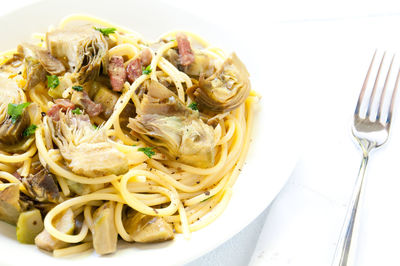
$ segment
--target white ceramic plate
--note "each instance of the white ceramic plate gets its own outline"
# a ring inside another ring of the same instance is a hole
[[[178,9],[157,1],[126,1],[120,0],[106,1],[92,0],[94,1],[71,0],[67,1],[43,1],[23,8],[0,18],[0,25],[5,25],[0,30],[1,37],[0,50],[14,49],[21,41],[29,41],[32,32],[45,32],[49,25],[57,25],[61,18],[72,13],[88,14],[100,17],[132,29],[142,34],[145,38],[154,39],[162,33],[175,29],[189,30],[197,33],[216,45],[228,50],[235,50],[249,68],[253,88],[263,95],[256,121],[255,130],[247,162],[234,188],[234,194],[227,209],[216,222],[204,229],[194,233],[189,241],[178,235],[174,241],[164,243],[147,245],[143,244],[122,244],[116,254],[101,257],[91,252],[70,258],[55,259],[32,245],[22,245],[15,239],[15,228],[0,221],[0,264],[21,265],[35,261],[40,261],[41,265],[71,265],[71,260],[82,264],[108,265],[128,262],[137,265],[171,265],[182,264],[198,257],[213,249],[235,235],[259,215],[272,201],[284,185],[292,170],[297,158],[295,144],[292,140],[290,125],[285,122],[290,116],[290,107],[280,108],[288,103],[283,101],[286,95],[284,91],[275,90],[276,86],[268,81],[268,76],[262,73],[270,68],[261,69],[259,63],[261,58],[253,52],[250,46],[241,40],[237,43],[230,33],[235,29],[224,29],[202,20],[190,11]]]

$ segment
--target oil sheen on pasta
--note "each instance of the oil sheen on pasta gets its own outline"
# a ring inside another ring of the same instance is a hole
[[[260,97],[250,89],[249,75],[244,65],[235,53],[227,54],[191,32],[176,31],[167,33],[154,42],[150,42],[134,31],[92,17],[73,15],[66,18],[56,27],[50,27],[46,33],[34,34],[32,43],[22,43],[14,50],[4,52],[0,58],[0,220],[15,225],[17,238],[22,243],[36,244],[38,248],[52,252],[54,256],[63,256],[93,249],[100,255],[116,252],[118,238],[128,242],[155,242],[171,240],[176,233],[183,233],[185,237],[213,222],[225,209],[232,194],[232,188],[241,170],[249,147],[254,107]]]

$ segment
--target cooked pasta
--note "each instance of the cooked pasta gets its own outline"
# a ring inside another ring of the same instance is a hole
[[[62,20],[58,27],[51,27],[47,33],[33,34],[34,43],[21,43],[16,50],[4,52],[0,58],[0,219],[17,226],[17,239],[24,243],[36,244],[39,248],[50,251],[57,257],[83,252],[93,248],[99,255],[116,252],[118,237],[128,242],[155,242],[173,239],[175,233],[183,233],[186,238],[193,232],[201,229],[213,222],[225,209],[233,192],[232,188],[243,166],[250,143],[254,108],[260,96],[251,90],[248,71],[235,53],[227,54],[222,50],[209,45],[205,40],[190,32],[174,31],[164,34],[155,42],[146,41],[140,34],[97,18],[81,15],[72,15]]]

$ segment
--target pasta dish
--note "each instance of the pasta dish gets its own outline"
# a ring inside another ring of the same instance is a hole
[[[243,166],[250,142],[254,108],[260,96],[251,90],[249,76],[245,66],[235,53],[227,54],[191,32],[175,31],[164,34],[154,42],[147,41],[138,33],[96,18],[80,15],[71,15],[44,33],[35,33],[31,43],[22,42],[16,49],[4,52],[0,56],[0,220],[16,226],[16,238],[22,243],[35,244],[38,248],[52,252],[54,256],[63,256],[82,252],[93,248],[99,255],[115,253],[119,239],[129,242],[159,242],[173,239],[176,233],[182,233],[186,237],[212,223],[225,209],[232,195],[232,188]]]

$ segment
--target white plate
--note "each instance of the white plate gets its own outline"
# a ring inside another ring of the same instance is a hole
[[[234,42],[235,38],[225,33],[235,29],[223,30],[217,26],[202,20],[187,10],[176,9],[161,2],[151,1],[125,1],[121,0],[105,1],[95,1],[71,0],[67,1],[43,1],[23,8],[0,18],[0,25],[8,25],[0,29],[1,36],[0,51],[14,48],[22,41],[29,41],[32,32],[45,32],[49,25],[57,25],[61,18],[72,13],[83,13],[97,16],[130,28],[142,34],[145,38],[154,39],[162,33],[175,29],[183,29],[193,31],[206,38],[211,43],[228,50],[235,50],[249,68],[253,88],[263,95],[256,121],[255,130],[247,162],[234,188],[234,193],[227,209],[217,221],[204,229],[194,233],[189,241],[178,235],[174,241],[164,243],[147,245],[141,244],[122,244],[116,254],[101,257],[92,253],[87,253],[71,258],[56,259],[45,253],[40,251],[34,245],[22,245],[15,239],[15,228],[0,222],[0,264],[19,265],[39,260],[42,265],[58,264],[56,265],[70,265],[72,260],[84,264],[106,265],[131,262],[137,265],[169,265],[182,264],[198,257],[213,249],[235,235],[260,214],[272,201],[284,185],[292,170],[297,159],[297,149],[292,137],[291,124],[286,124],[286,120],[290,118],[290,105],[287,101],[285,91],[277,90],[279,79],[274,82],[268,81],[268,75],[264,75],[263,71],[270,71],[274,66],[261,67],[262,58],[250,49],[250,46],[241,40]]]

